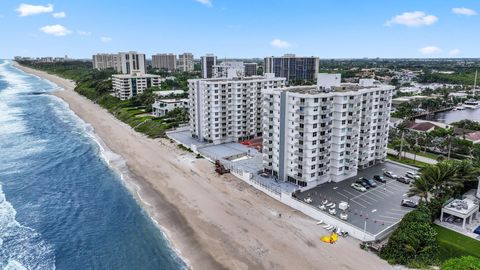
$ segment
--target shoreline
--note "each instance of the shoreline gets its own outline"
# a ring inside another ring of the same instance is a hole
[[[159,223],[148,210],[146,207],[150,208],[154,205],[148,202],[149,201],[141,196],[142,189],[151,188],[146,181],[141,182],[139,177],[130,171],[123,157],[112,151],[99,135],[95,132],[95,128],[76,113],[76,111],[72,109],[68,101],[63,98],[62,91],[73,91],[75,84],[73,81],[61,78],[58,79],[67,81],[65,82],[57,81],[56,78],[51,78],[50,76],[58,77],[57,76],[49,74],[20,65],[13,61],[11,65],[17,68],[28,74],[36,76],[57,86],[58,90],[56,90],[51,95],[55,96],[65,103],[69,110],[85,124],[90,125],[91,130],[85,130],[99,148],[101,157],[107,164],[119,177],[123,184],[137,201],[142,209],[146,212],[148,216],[164,237],[167,242],[169,247],[187,267],[187,269],[194,269],[190,259],[184,256],[179,248],[175,244],[175,240],[168,228]],[[155,204],[165,204],[166,202],[155,201]],[[114,157],[107,157],[106,154],[114,155]],[[79,97],[84,98],[90,102],[91,101],[77,94]],[[126,128],[131,128],[122,122]],[[213,267],[218,262],[212,262]],[[219,268],[211,268],[214,269],[221,269]]]
[[[26,72],[50,81],[65,89],[53,94],[66,102],[71,110],[81,119],[93,127],[94,133],[107,148],[118,155],[127,169],[125,184],[135,198],[161,231],[166,234],[171,246],[189,267],[199,269],[375,269],[392,269],[393,267],[373,254],[365,252],[358,247],[359,242],[351,238],[346,238],[334,245],[323,245],[318,238],[327,233],[324,229],[316,225],[314,220],[278,202],[231,175],[217,176],[214,171],[212,164],[204,159],[196,159],[194,155],[181,150],[167,139],[150,139],[134,130],[99,106],[73,91],[74,82],[44,72],[20,66],[13,61],[14,66]],[[283,217],[279,218],[281,212]]]

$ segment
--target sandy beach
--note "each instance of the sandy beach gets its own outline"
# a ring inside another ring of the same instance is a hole
[[[166,139],[150,139],[136,132],[94,103],[73,91],[76,83],[47,73],[19,66],[14,64],[18,68],[53,82],[65,90],[56,92],[56,96],[64,100],[77,115],[92,126],[97,134],[110,150],[124,158],[129,170],[125,183],[149,215],[163,230],[174,247],[193,269],[393,269],[390,265],[373,254],[359,249],[359,242],[352,238],[342,238],[334,245],[319,242],[320,237],[327,234],[324,229],[316,225],[316,221],[276,201],[231,175],[218,176],[214,171],[214,166],[205,159],[196,159],[194,155],[183,151]]]

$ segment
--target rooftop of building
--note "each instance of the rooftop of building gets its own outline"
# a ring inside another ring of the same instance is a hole
[[[112,77],[125,79],[134,78],[159,78],[162,76],[158,75],[151,74],[133,73],[135,74],[116,74],[112,75]]]
[[[468,140],[476,142],[476,141],[480,141],[480,131],[476,131],[474,132],[470,132],[472,133],[465,134],[465,138]]]
[[[224,77],[218,78],[198,79],[192,79],[187,81],[191,82],[195,81],[214,82],[239,82],[246,81],[244,82],[259,80],[265,79],[272,80],[287,80],[284,78],[280,77],[276,77],[272,74],[267,73],[266,75],[262,76],[252,76],[236,77],[228,78]]]
[[[407,122],[406,124],[406,128],[409,129],[421,132],[426,132],[432,129],[438,128],[438,126],[430,122],[422,122],[418,123],[414,122]]]
[[[302,94],[310,94],[329,93],[336,92],[334,93],[349,92],[354,92],[362,90],[370,90],[379,89],[379,87],[384,87],[388,85],[377,84],[372,86],[363,86],[356,84],[342,84],[339,86],[333,86],[327,89],[323,89],[319,88],[315,85],[305,86],[293,86],[282,88],[276,89],[280,91],[285,91]]]
[[[320,57],[312,56],[298,56],[295,54],[285,54],[282,56],[270,56],[265,58],[314,58],[318,59]]]
[[[187,102],[190,100],[185,98],[183,99],[160,99],[155,101],[155,103],[174,103]]]

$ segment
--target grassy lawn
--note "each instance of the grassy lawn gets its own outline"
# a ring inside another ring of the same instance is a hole
[[[433,225],[438,234],[437,238],[440,246],[440,257],[442,260],[446,260],[450,258],[470,255],[480,258],[480,241],[471,238],[450,230],[437,225]]]
[[[429,164],[422,162],[418,161],[418,160],[414,162],[414,160],[406,158],[402,158],[401,160],[396,157],[396,156],[388,154],[387,159],[398,162],[404,164],[414,166],[419,168],[423,168],[429,165]]]
[[[435,160],[437,160],[438,157],[442,155],[440,155],[428,152],[419,152],[418,151],[417,156],[421,156]]]

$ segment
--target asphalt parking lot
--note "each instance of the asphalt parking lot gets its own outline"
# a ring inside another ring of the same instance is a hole
[[[349,223],[359,228],[364,229],[371,234],[376,235],[390,227],[396,223],[407,213],[414,209],[401,206],[400,204],[402,199],[407,198],[406,194],[409,188],[409,185],[384,176],[383,171],[391,171],[398,176],[404,176],[407,171],[415,171],[403,166],[387,162],[359,171],[357,176],[348,179],[338,183],[326,183],[304,192],[297,195],[298,199],[303,200],[308,197],[312,200],[311,205],[318,207],[325,200],[336,203],[336,215],[338,218],[342,211],[338,208],[338,204],[343,201],[348,203],[349,207],[347,211],[348,218],[345,222]],[[350,185],[361,177],[372,179],[374,175],[382,175],[387,182],[383,183],[376,182],[378,187],[368,189],[367,192],[361,192],[353,189]],[[409,198],[417,202],[418,198]]]

